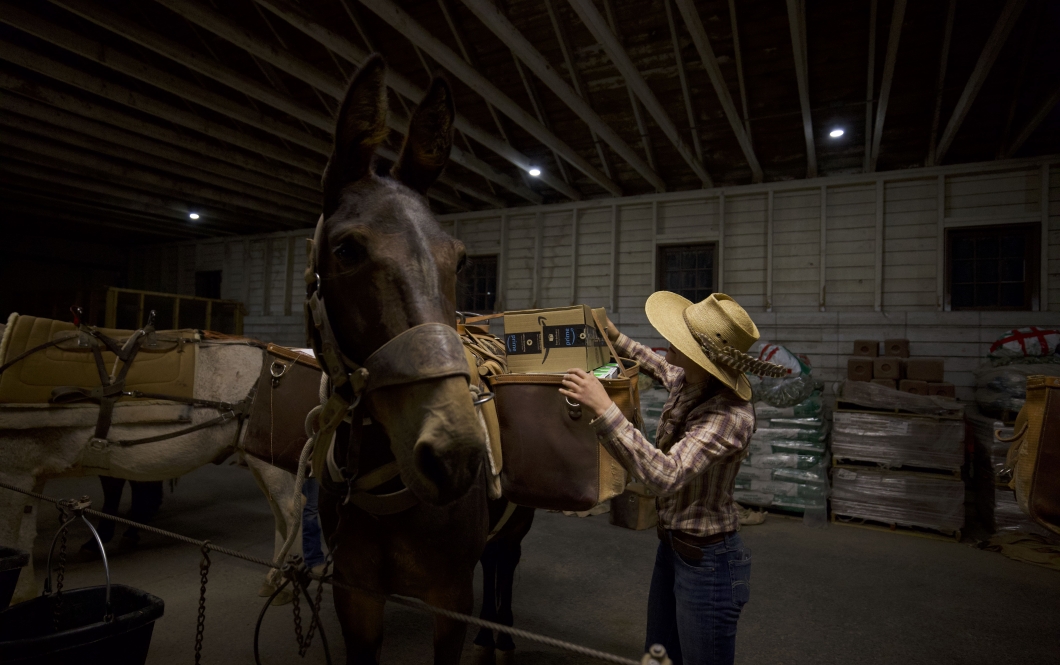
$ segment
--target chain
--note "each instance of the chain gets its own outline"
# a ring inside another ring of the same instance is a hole
[[[326,574],[326,566],[325,570],[318,582],[316,595],[312,608],[313,613],[309,628],[306,635],[304,647],[300,649],[299,655],[304,657],[305,652],[307,652],[313,640],[314,634],[319,625],[319,612],[321,607],[324,582],[324,577]]]
[[[201,547],[203,557],[200,563],[201,582],[196,631],[195,641],[194,660],[196,665],[200,663],[204,630],[206,603],[206,590],[210,565],[209,551],[210,546],[208,541],[204,541]]]
[[[63,600],[62,590],[64,579],[66,560],[67,537],[68,527],[64,525],[61,532],[60,539],[59,564],[58,566],[55,597],[55,601],[53,615],[53,625],[57,633],[60,628],[60,617]]]
[[[292,584],[292,607],[294,627],[296,639],[299,649],[299,655],[302,656],[308,648],[308,645],[303,637],[300,608],[300,597],[302,589],[297,571],[291,576]]]

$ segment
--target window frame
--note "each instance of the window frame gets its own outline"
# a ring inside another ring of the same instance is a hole
[[[1040,271],[1041,257],[1038,248],[1041,241],[1041,224],[1037,222],[1004,223],[969,226],[946,227],[943,239],[944,245],[944,311],[989,311],[1007,312],[1040,311],[1040,302],[1041,286]],[[975,234],[1004,233],[1023,234],[1025,238],[1025,298],[1024,305],[1017,307],[999,306],[954,307],[952,302],[954,258],[952,248],[955,237],[961,234],[975,237]]]
[[[460,300],[464,297],[464,293],[461,287],[461,278],[465,273],[476,261],[480,261],[486,259],[492,260],[494,269],[493,278],[494,289],[493,296],[493,303],[489,311],[475,312],[476,313],[494,313],[498,311],[497,307],[501,300],[499,295],[501,260],[500,255],[496,253],[485,254],[467,255],[465,266],[457,276],[457,282],[456,305],[458,311],[475,311],[473,310],[464,310],[464,303]]]
[[[704,241],[694,241],[657,243],[654,248],[655,254],[655,273],[654,277],[655,291],[666,290],[665,281],[665,262],[664,257],[667,250],[678,249],[693,250],[701,248],[709,249],[712,258],[711,293],[718,293],[720,267],[718,257],[719,242],[715,240],[708,240]]]

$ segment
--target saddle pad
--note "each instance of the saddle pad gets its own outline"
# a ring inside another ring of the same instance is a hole
[[[308,438],[305,432],[305,421],[310,411],[321,402],[319,395],[323,372],[313,356],[297,350],[270,344],[267,349],[252,406],[247,431],[242,444],[246,453],[292,473],[297,473],[299,457]]]
[[[13,314],[9,320],[0,351],[0,365],[16,357],[25,351],[60,336],[71,336],[71,342],[62,348],[52,347],[33,354],[6,370],[0,377],[0,403],[48,403],[54,388],[64,386],[90,388],[99,387],[100,381],[91,349],[76,349],[77,327],[68,322]],[[127,376],[126,389],[143,391],[188,398],[193,397],[197,344],[176,344],[178,338],[198,340],[197,332],[193,330],[160,331],[156,334],[166,350],[141,348],[134,360]],[[100,329],[109,337],[121,341],[131,336],[134,331]],[[114,373],[116,358],[114,354],[104,351],[102,355],[107,372]]]

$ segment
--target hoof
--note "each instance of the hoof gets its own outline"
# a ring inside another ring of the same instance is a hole
[[[496,665],[495,654],[495,649],[492,647],[487,647],[476,644],[473,647],[472,661],[473,665]]]
[[[262,586],[259,588],[258,595],[260,597],[270,597],[277,588],[269,582],[263,582]]]
[[[495,659],[496,665],[514,665],[514,657],[515,651],[514,649],[506,651],[497,649]]]
[[[271,605],[274,606],[282,606],[291,603],[293,598],[293,592],[289,588],[285,588],[272,600]]]

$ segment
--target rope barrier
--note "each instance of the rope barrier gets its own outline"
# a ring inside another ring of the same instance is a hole
[[[420,612],[438,615],[470,625],[505,633],[523,639],[618,665],[641,665],[642,661],[628,658],[520,629],[485,620],[428,604],[419,599],[393,594],[384,594],[386,600]],[[207,551],[213,551],[273,569],[281,569],[282,567],[264,559],[216,545],[206,540],[197,540],[177,533],[85,508],[84,513],[133,527],[199,547],[205,556]],[[309,578],[346,591],[365,591],[364,589],[308,572]],[[60,500],[8,484],[0,481],[0,487],[58,505]]]

